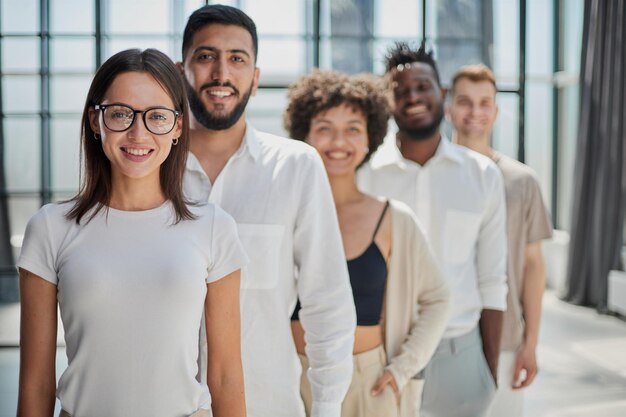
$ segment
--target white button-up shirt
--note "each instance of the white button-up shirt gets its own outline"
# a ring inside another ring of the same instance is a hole
[[[248,124],[241,146],[229,160],[212,185],[195,155],[189,154],[184,182],[185,195],[193,201],[208,201],[222,207],[236,220],[241,241],[250,258],[250,263],[242,269],[241,298],[242,354],[248,417],[304,417],[304,409],[299,391],[301,368],[292,337],[290,319],[298,296],[301,303],[300,320],[305,330],[306,350],[311,368],[308,373],[313,395],[313,416],[339,417],[341,404],[350,383],[352,374],[352,353],[356,316],[337,218],[329,183],[321,159],[315,150],[304,143],[256,131]]]
[[[395,132],[387,136],[384,142],[371,159],[358,173],[358,185],[366,192],[403,201],[414,210],[424,229],[450,288],[452,314],[443,338],[457,337],[467,333],[477,325],[482,309],[505,310],[507,289],[506,278],[506,212],[503,182],[497,166],[488,158],[468,149],[451,143],[443,136],[433,157],[422,166],[403,157],[396,143]]]

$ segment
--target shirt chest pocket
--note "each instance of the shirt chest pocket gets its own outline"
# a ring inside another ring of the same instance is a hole
[[[239,237],[248,255],[250,262],[241,271],[241,289],[269,289],[273,288],[277,285],[280,269],[280,254],[283,236],[285,227],[283,225],[263,224],[237,224]]]
[[[444,230],[443,249],[444,256],[447,261],[453,263],[459,263],[466,262],[471,254],[477,242],[481,219],[480,214],[476,213],[458,210],[448,210],[446,213]]]

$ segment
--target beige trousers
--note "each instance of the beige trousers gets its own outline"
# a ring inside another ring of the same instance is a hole
[[[398,405],[392,389],[389,385],[377,396],[372,396],[370,392],[376,381],[383,373],[386,362],[386,355],[382,345],[374,349],[353,356],[353,363],[354,367],[352,379],[349,389],[342,404],[341,417],[398,417]],[[307,417],[310,417],[312,400],[310,385],[306,373],[309,367],[308,358],[299,354],[302,365],[301,386],[300,391],[305,407]]]
[[[199,410],[193,413],[190,417],[211,417],[213,413],[209,410],[203,409],[199,409]],[[59,417],[72,417],[69,413],[64,410],[61,410]]]

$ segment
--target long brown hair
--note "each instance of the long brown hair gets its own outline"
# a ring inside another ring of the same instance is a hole
[[[182,184],[189,145],[188,109],[182,76],[172,61],[163,53],[154,49],[147,49],[143,51],[136,49],[130,49],[112,55],[97,71],[91,84],[86,100],[82,116],[81,143],[81,157],[83,173],[79,192],[71,201],[75,203],[72,209],[67,213],[66,217],[79,223],[90,210],[95,209],[89,216],[88,221],[109,204],[112,190],[111,165],[102,148],[100,141],[96,140],[89,119],[89,111],[95,105],[101,103],[107,90],[118,75],[127,72],[144,72],[150,74],[164,89],[170,97],[176,108],[183,116],[182,132],[177,146],[172,146],[170,153],[160,167],[160,185],[165,196],[173,205],[176,216],[176,222],[195,218],[187,206],[183,195]]]

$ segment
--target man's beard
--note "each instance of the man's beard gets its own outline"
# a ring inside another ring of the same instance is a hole
[[[206,128],[210,130],[226,130],[233,126],[240,118],[245,110],[252,91],[252,83],[248,90],[243,95],[233,110],[228,114],[222,116],[218,116],[210,113],[205,106],[196,92],[185,78],[186,90],[190,109],[196,120]],[[223,86],[230,87],[238,96],[240,91],[228,82],[222,83],[216,81],[208,84],[203,85],[200,89],[201,91],[207,88]]]
[[[395,119],[397,125],[400,132],[407,138],[415,141],[419,141],[426,140],[434,136],[440,127],[442,121],[444,116],[443,107],[440,107],[436,114],[434,115],[434,119],[432,123],[428,125],[418,128],[414,128],[407,126]]]

